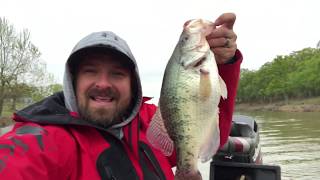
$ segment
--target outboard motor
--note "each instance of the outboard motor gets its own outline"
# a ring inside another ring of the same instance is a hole
[[[252,117],[240,115],[234,115],[231,130],[230,135],[227,142],[216,154],[213,158],[210,167],[210,180],[281,180],[280,171],[280,167],[278,166],[263,165],[259,135],[259,130],[258,125]]]

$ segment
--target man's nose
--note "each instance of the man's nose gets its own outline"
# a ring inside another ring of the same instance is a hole
[[[102,89],[111,87],[111,83],[107,73],[101,73],[98,77],[96,81],[96,84],[95,84],[97,88]]]

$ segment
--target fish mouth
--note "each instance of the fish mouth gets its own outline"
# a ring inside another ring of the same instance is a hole
[[[214,23],[207,20],[201,19],[192,19],[188,21],[183,25],[184,29],[191,33],[194,32],[198,32],[200,28],[202,32],[206,35],[210,34],[210,33],[215,27],[214,28]]]
[[[206,36],[210,34],[215,27],[213,22],[201,19],[194,19],[187,21],[184,25],[184,33],[181,37],[181,49],[182,55],[180,59],[180,61],[182,65],[185,69],[198,69],[202,67],[204,63],[207,59],[208,54],[210,50],[210,47],[206,39]]]
[[[201,19],[192,19],[188,21],[183,25],[183,27],[184,29],[189,31],[190,32],[197,32],[200,30],[198,29],[203,29],[203,27],[205,27],[205,29],[204,30],[208,32],[214,28],[214,23],[211,22],[207,20]],[[204,26],[202,25],[206,25]],[[200,26],[201,28],[199,28]]]

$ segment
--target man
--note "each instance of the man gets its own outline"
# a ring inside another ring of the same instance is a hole
[[[112,32],[97,32],[89,35],[81,40],[74,48],[66,63],[63,93],[57,93],[14,114],[15,125],[14,129],[0,138],[0,179],[70,179],[74,180],[101,179],[173,179],[174,175],[171,168],[175,166],[175,154],[169,157],[164,156],[161,152],[153,148],[146,139],[146,129],[156,109],[155,105],[145,103],[150,99],[142,96],[141,84],[135,60],[126,42]],[[239,76],[240,66],[242,58],[240,52],[236,50],[236,36],[232,29],[235,21],[235,14],[227,13],[221,15],[215,22],[217,27],[208,37],[208,41],[215,55],[219,68],[219,73],[225,81],[228,89],[228,99],[220,102],[220,114],[221,146],[226,142],[230,129],[234,103]]]

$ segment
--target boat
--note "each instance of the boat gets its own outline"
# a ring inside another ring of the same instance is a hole
[[[281,170],[280,166],[263,164],[263,160],[260,141],[259,128],[257,123],[254,118],[249,116],[239,115],[234,115],[233,117],[231,131],[228,140],[224,146],[220,148],[213,158],[210,164],[210,180],[281,180]]]

